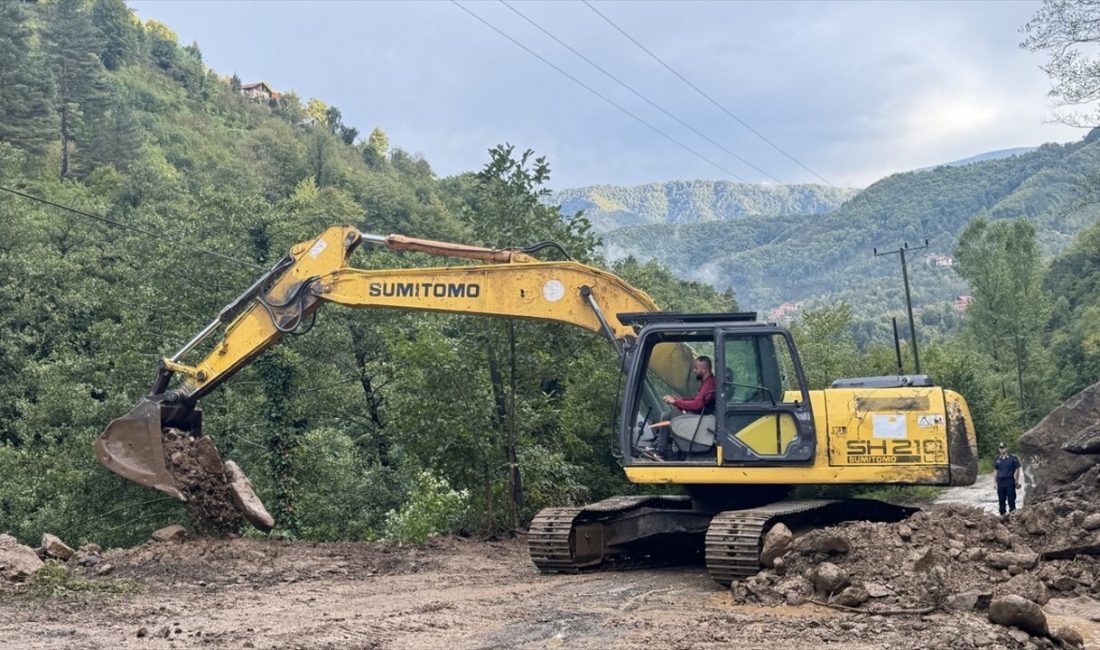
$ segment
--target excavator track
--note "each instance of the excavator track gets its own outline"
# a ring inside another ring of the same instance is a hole
[[[658,539],[687,534],[701,535],[711,514],[693,509],[691,498],[684,496],[616,496],[582,507],[565,507],[547,508],[539,512],[532,521],[528,533],[529,554],[534,564],[542,573],[577,573],[584,570],[651,567],[678,563],[684,560],[684,552],[667,552],[670,545],[646,544],[647,538],[627,539],[615,526],[625,524],[632,532],[636,531],[629,519],[646,517],[666,524],[666,528],[655,527],[651,537]]]
[[[756,574],[760,569],[759,558],[764,536],[771,527],[781,522],[793,530],[809,526],[826,526],[850,520],[899,521],[908,517],[919,509],[870,500],[851,499],[847,500],[816,500],[786,501],[748,509],[727,511],[714,516],[708,529],[705,540],[705,555],[708,571],[713,579],[726,587],[734,581]]]

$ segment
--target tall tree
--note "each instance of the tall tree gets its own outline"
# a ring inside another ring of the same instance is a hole
[[[106,96],[104,69],[98,55],[100,48],[99,36],[88,15],[83,10],[80,0],[61,0],[52,8],[43,36],[49,65],[57,90],[56,108],[59,116],[61,151],[60,175],[63,179],[70,174],[70,147],[79,137],[85,118],[93,118],[102,110]]]
[[[53,114],[52,99],[53,89],[40,58],[31,46],[32,31],[28,23],[29,15],[21,3],[0,3],[0,66],[0,136],[0,142],[7,142],[34,153],[42,153],[53,136]]]
[[[983,215],[972,220],[960,236],[955,253],[957,263],[956,270],[969,284],[973,293],[973,301],[968,310],[965,322],[977,345],[993,359],[994,367],[1012,375],[1020,411],[1032,419],[1041,414],[1045,405],[1039,382],[1033,380],[1032,360],[1041,350],[1041,334],[1050,314],[1050,300],[1042,288],[1044,270],[1034,228],[1029,222],[1022,220],[989,222]]]
[[[140,129],[135,113],[122,98],[117,98],[111,104],[109,109],[92,122],[88,134],[82,147],[82,156],[78,166],[83,173],[102,165],[111,165],[120,170],[126,170],[139,154],[142,140]]]
[[[101,48],[99,54],[104,66],[109,70],[115,70],[132,59],[139,44],[139,27],[134,16],[126,6],[124,0],[95,0],[91,8],[91,18],[101,37]]]
[[[380,127],[375,127],[370,134],[363,150],[363,154],[364,162],[371,168],[379,168],[384,166],[386,162],[389,150],[389,139]]]

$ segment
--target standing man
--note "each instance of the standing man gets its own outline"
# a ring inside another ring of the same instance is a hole
[[[1009,512],[1014,512],[1016,508],[1016,490],[1021,487],[1020,481],[1021,477],[1021,464],[1015,455],[1009,453],[1006,444],[1002,442],[998,445],[999,455],[994,464],[995,474],[995,481],[998,497],[999,511],[1003,517],[1006,513],[1006,500]]]

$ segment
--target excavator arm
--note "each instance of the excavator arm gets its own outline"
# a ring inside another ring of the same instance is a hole
[[[300,243],[176,353],[160,362],[152,390],[127,415],[113,421],[95,443],[96,456],[108,469],[128,479],[179,498],[185,498],[166,463],[162,432],[167,426],[201,437],[201,412],[197,407],[198,401],[287,334],[306,325],[324,303],[363,308],[385,308],[537,319],[567,323],[608,336],[621,356],[629,353],[635,330],[619,320],[618,314],[655,311],[657,305],[646,295],[613,274],[573,261],[540,262],[524,251],[491,249],[403,237],[368,235],[351,226],[333,226],[313,240]],[[349,267],[348,258],[363,242],[396,251],[412,251],[482,262],[460,266],[366,270]],[[691,358],[687,350],[667,356],[655,370],[672,386],[683,384]],[[225,332],[193,366],[183,360],[221,329]]]

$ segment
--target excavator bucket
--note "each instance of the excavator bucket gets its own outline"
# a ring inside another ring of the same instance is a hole
[[[129,413],[112,421],[94,443],[95,454],[101,464],[111,471],[129,480],[161,491],[182,501],[187,501],[166,466],[164,455],[160,404],[143,398]]]

